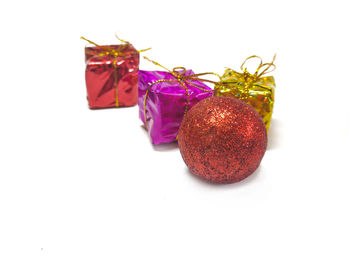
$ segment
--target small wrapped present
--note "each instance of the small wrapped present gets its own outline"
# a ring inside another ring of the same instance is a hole
[[[96,46],[85,48],[86,75],[85,73],[86,80],[87,96],[90,109],[133,106],[137,104],[138,92],[137,86],[138,80],[139,52],[146,50],[137,51],[129,42],[122,40],[122,44],[118,45],[99,45],[82,37],[81,38]]]
[[[275,81],[273,76],[263,76],[276,68],[274,64],[275,55],[271,63],[263,63],[260,57],[256,56],[251,56],[245,60],[241,67],[243,73],[237,72],[231,69],[227,69],[221,78],[221,82],[216,83],[214,90],[214,96],[227,96],[236,98],[244,101],[253,106],[263,119],[267,131],[269,130],[272,114],[274,102],[274,97]],[[256,58],[260,59],[260,63],[255,73],[251,75],[243,65],[251,58]]]
[[[172,71],[165,71],[139,71],[139,97],[138,101],[140,118],[144,123],[153,144],[169,143],[176,140],[178,131],[182,120],[184,116],[188,111],[192,107],[201,100],[213,95],[212,89],[203,83],[197,78],[200,74],[196,74],[191,70],[187,70],[184,68],[176,68]],[[151,61],[157,65],[160,66],[157,62]]]

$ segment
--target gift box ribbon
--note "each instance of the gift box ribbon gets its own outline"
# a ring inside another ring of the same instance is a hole
[[[135,52],[123,52],[130,44],[130,42],[124,40],[119,38],[117,35],[114,36],[125,45],[119,45],[118,49],[113,49],[106,46],[102,46],[95,43],[83,37],[81,37],[81,38],[89,43],[98,47],[104,50],[104,51],[99,53],[98,56],[112,56],[113,58],[114,78],[116,86],[116,88],[118,84],[117,71],[117,57],[122,56],[135,54],[150,50],[151,48],[144,49],[140,50],[138,50]],[[116,107],[119,107],[118,91],[117,87],[115,92],[116,102]]]

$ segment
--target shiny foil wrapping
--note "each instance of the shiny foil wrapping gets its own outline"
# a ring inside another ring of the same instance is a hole
[[[90,109],[101,108],[122,107],[129,106],[133,106],[137,104],[138,90],[137,88],[138,78],[139,54],[135,48],[131,44],[127,45],[115,45],[96,47],[85,47],[86,77],[87,96]],[[115,50],[122,50],[122,54],[117,56],[105,53],[106,47]]]
[[[260,77],[252,81],[250,74],[248,78],[245,78],[245,75],[230,69],[227,69],[222,77],[222,81],[223,81],[225,85],[217,84],[215,87],[214,96],[220,96],[233,97],[242,100],[246,102],[255,108],[255,110],[259,113],[263,120],[267,131],[269,130],[273,110],[274,100],[275,81],[273,76]]]
[[[186,91],[179,81],[168,81],[156,82],[160,80],[174,80],[175,78],[171,73],[162,71],[143,71],[139,70],[139,97],[138,97],[139,113],[140,117],[147,129],[153,144],[169,143],[176,140],[178,131],[183,118],[187,111],[200,101],[213,95],[212,90],[202,82],[194,80],[186,80],[186,85],[189,95],[188,97]],[[186,76],[194,74],[193,70],[186,70],[183,76]],[[147,97],[145,101],[146,91],[147,93]]]

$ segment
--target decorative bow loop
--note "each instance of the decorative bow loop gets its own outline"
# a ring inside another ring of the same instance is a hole
[[[276,53],[270,63],[263,63],[261,57],[254,55],[247,58],[245,60],[242,64],[240,68],[243,72],[243,73],[236,72],[236,73],[241,74],[244,79],[250,80],[254,82],[261,78],[262,76],[267,74],[275,70],[276,69],[276,65],[275,67],[274,62],[276,58]],[[252,74],[248,71],[246,67],[244,69],[244,65],[248,62],[247,61],[254,58],[256,58],[260,60],[259,66],[256,69],[254,74]],[[273,67],[273,69],[270,68]]]
[[[80,38],[82,39],[93,45],[94,45],[104,50],[104,52],[99,53],[99,56],[108,56],[110,55],[114,57],[123,56],[123,55],[139,53],[150,50],[151,48],[144,49],[138,50],[135,52],[121,52],[124,50],[130,45],[131,45],[130,42],[120,39],[115,33],[115,37],[123,43],[125,45],[121,45],[117,48],[119,49],[113,49],[107,46],[102,46],[98,44],[83,37]]]

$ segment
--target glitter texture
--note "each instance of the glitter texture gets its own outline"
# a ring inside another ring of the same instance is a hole
[[[232,183],[237,182],[251,175],[258,167],[264,155],[267,145],[267,138],[266,129],[261,117],[254,109],[253,107],[244,102],[237,99],[226,97],[212,97],[201,101],[190,110],[183,120],[178,135],[178,142],[181,154],[186,164],[192,173],[206,180],[217,183]]]

